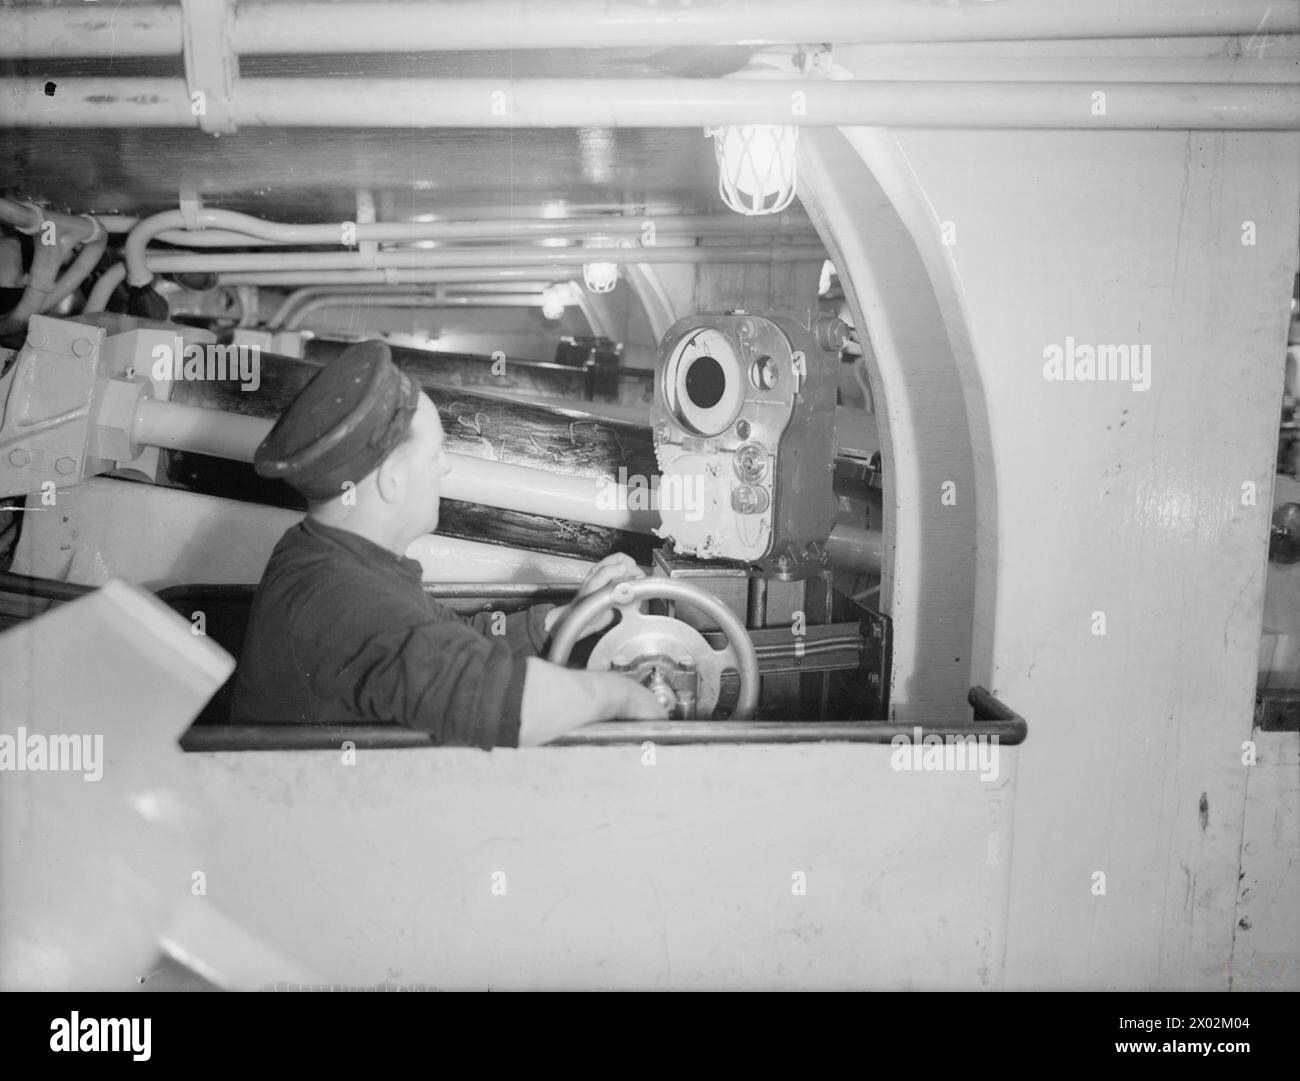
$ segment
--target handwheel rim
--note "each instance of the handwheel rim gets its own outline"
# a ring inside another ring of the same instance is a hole
[[[658,599],[679,601],[704,612],[715,620],[727,638],[729,650],[735,655],[741,684],[738,700],[732,712],[733,720],[751,720],[757,706],[759,683],[758,661],[744,624],[726,605],[710,594],[675,579],[661,578],[643,578],[610,585],[577,603],[568,613],[555,634],[547,658],[551,663],[566,664],[574,647],[586,628],[606,609],[638,605],[647,600]]]

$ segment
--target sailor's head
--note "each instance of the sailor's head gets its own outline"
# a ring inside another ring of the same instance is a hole
[[[414,538],[437,527],[443,476],[451,469],[438,412],[430,399],[393,363],[388,346],[378,340],[353,344],[315,375],[290,405],[258,448],[253,465],[260,476],[284,480],[304,496],[313,510],[328,503],[355,508],[360,515],[375,514],[398,524]]]

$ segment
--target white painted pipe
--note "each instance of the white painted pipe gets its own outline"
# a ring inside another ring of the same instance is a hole
[[[407,1],[386,3],[379,14],[372,3],[340,2],[238,4],[230,18],[229,45],[237,55],[608,48],[675,48],[832,42],[1007,40],[1278,33],[1296,26],[1298,5],[1292,0],[1237,0],[1230,4],[1190,4],[1176,0],[1088,0],[1039,0],[1033,3],[921,4],[904,0],[818,0],[801,4],[783,0],[720,0],[706,5],[676,6],[585,0],[488,0],[432,4]],[[125,17],[109,18],[94,3],[54,8],[25,6],[0,8],[0,58],[176,56],[183,52],[184,24],[180,5],[144,3],[126,8]]]
[[[290,244],[362,244],[366,242],[427,239],[440,222],[327,222],[320,225],[288,225],[226,210],[204,208],[188,216],[180,210],[165,210],[137,224],[125,240],[126,279],[132,286],[146,286],[153,278],[152,271],[269,269],[276,270],[311,268],[419,268],[423,266],[486,266],[527,262],[587,262],[594,258],[588,248],[460,249],[448,248],[374,252],[265,252],[199,256],[148,254],[149,243],[160,235],[192,225],[242,233]],[[640,248],[601,248],[601,260],[616,262],[680,262],[731,261],[731,252],[759,252],[753,257],[742,256],[734,261],[768,261],[762,250],[717,246],[697,249],[688,243]]]
[[[538,266],[577,265],[594,261],[590,250],[542,248],[491,248],[487,249],[387,250],[378,252],[368,267],[366,258],[359,252],[310,252],[290,251],[235,253],[149,253],[144,263],[151,273],[377,269],[482,268],[504,265],[529,269],[535,278]],[[599,261],[620,263],[765,263],[825,260],[825,250],[820,246],[739,247],[735,246],[629,248],[601,249]]]
[[[556,474],[538,469],[452,453],[452,469],[442,480],[442,493],[448,498],[487,506],[561,518],[597,526],[650,534],[661,522],[656,511],[630,510],[627,489],[610,481]],[[270,420],[147,398],[139,403],[131,431],[133,443],[204,454],[248,463],[274,423]]]
[[[44,231],[52,224],[54,237],[60,241],[75,246],[97,239],[105,229],[95,217],[88,215],[70,215],[39,207],[31,203],[22,203],[0,198],[0,221],[12,226],[20,232],[33,236]]]
[[[130,437],[133,443],[177,451],[189,451],[237,461],[251,462],[257,447],[273,426],[272,420],[152,399],[144,399],[138,403]]]
[[[391,295],[342,294],[315,298],[304,303],[283,323],[271,324],[287,331],[299,329],[309,317],[327,309],[362,307],[369,309],[409,308],[414,309],[530,307],[541,307],[542,300],[541,294],[484,294],[467,296],[449,295],[440,297],[424,295]]]
[[[319,296],[355,295],[364,296],[369,304],[381,305],[387,298],[397,296],[430,296],[429,290],[415,287],[391,286],[377,286],[366,290],[365,294],[358,294],[356,286],[343,284],[330,286],[309,286],[297,289],[284,299],[267,322],[268,326],[283,327],[299,306],[307,301]],[[547,279],[537,279],[529,281],[469,282],[457,284],[457,293],[472,294],[531,292],[539,293],[552,283]],[[435,288],[435,295],[442,295],[443,286],[439,283]]]
[[[232,126],[398,128],[565,128],[707,127],[713,125],[880,126],[910,128],[1143,130],[1300,130],[1300,85],[1285,83],[993,82],[688,79],[349,79],[243,78],[238,81],[231,108]],[[54,97],[44,94],[44,78],[0,79],[0,127],[198,127],[185,80],[164,78],[62,79]],[[1105,112],[1098,110],[1096,94],[1105,92]]]
[[[542,275],[552,280],[567,280],[575,277],[575,267],[549,266],[460,268],[349,270],[312,270],[227,272],[218,274],[218,284],[232,286],[246,285],[312,288],[330,286],[353,288],[369,285],[388,286],[470,282],[489,280],[503,281],[532,280]]]
[[[639,237],[653,226],[653,235],[699,237],[727,236],[816,235],[813,226],[804,215],[796,213],[750,217],[733,214],[644,214],[628,215],[590,215],[579,217],[499,217],[470,220],[406,221],[355,224],[358,239],[397,242],[428,240],[497,240],[608,235]],[[239,214],[237,218],[260,225],[257,235],[234,227],[225,229],[206,226],[199,230],[176,228],[158,233],[154,239],[177,246],[200,247],[268,246],[282,244],[338,244],[342,223],[302,224],[269,222]],[[127,215],[96,215],[102,227],[111,234],[129,233],[145,219]],[[205,210],[200,215],[215,213],[236,213]]]
[[[604,216],[563,219],[538,219],[437,222],[401,221],[368,223],[342,222],[303,224],[272,222],[241,213],[205,207],[189,218],[180,211],[166,211],[137,222],[130,231],[125,254],[134,285],[146,284],[148,276],[137,272],[149,243],[155,239],[181,246],[208,247],[359,245],[367,242],[412,243],[421,241],[508,240],[561,237],[569,238],[602,235],[643,237],[653,225],[654,244],[660,235],[678,237],[709,236],[764,239],[780,235],[816,239],[809,222],[787,214],[771,224],[738,215]],[[192,220],[199,228],[187,228]]]
[[[107,304],[113,292],[124,280],[126,276],[126,268],[124,263],[118,262],[106,269],[97,280],[91,291],[83,308],[83,314],[106,311]]]

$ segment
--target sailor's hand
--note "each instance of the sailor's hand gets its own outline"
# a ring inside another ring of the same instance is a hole
[[[633,680],[620,676],[628,685],[626,692],[627,696],[624,709],[619,713],[623,720],[664,720],[669,718],[668,708],[650,690]]]
[[[576,605],[587,597],[610,585],[623,581],[635,580],[645,576],[644,572],[631,557],[624,553],[616,553],[603,559],[588,572],[573,601],[552,611],[545,622],[548,633]],[[605,629],[613,619],[613,610],[609,609],[585,628],[584,635]]]
[[[631,557],[624,553],[615,553],[598,562],[587,575],[580,587],[573,603],[577,602],[607,586],[622,581],[633,580],[644,577],[644,573]]]

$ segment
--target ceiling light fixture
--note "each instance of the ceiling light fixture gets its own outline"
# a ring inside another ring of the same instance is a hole
[[[545,319],[554,321],[562,318],[566,310],[567,302],[571,294],[569,285],[565,283],[553,283],[544,289],[542,295],[542,314]]]
[[[794,126],[754,125],[737,125],[710,129],[708,133],[713,137],[719,173],[719,194],[727,208],[747,216],[774,214],[786,210],[794,200],[796,193],[796,160],[798,128]]]
[[[619,276],[618,264],[613,262],[592,262],[583,264],[584,282],[588,290],[594,294],[610,293],[616,286]],[[621,246],[610,237],[596,237],[588,240],[586,244],[587,248],[607,248]]]

